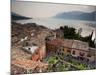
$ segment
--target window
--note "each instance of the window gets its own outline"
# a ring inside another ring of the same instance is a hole
[[[84,56],[85,53],[80,52],[80,56]]]
[[[58,50],[61,52],[62,50],[63,49]]]
[[[87,57],[91,57],[91,54],[87,54]]]
[[[64,47],[63,50],[64,52]]]
[[[55,52],[56,54],[56,51]]]
[[[72,51],[68,50],[66,51],[70,53]]]
[[[59,56],[59,51],[58,54]]]
[[[87,62],[89,62],[89,59],[87,59]]]
[[[74,50],[72,54],[76,55],[75,54],[75,52]]]

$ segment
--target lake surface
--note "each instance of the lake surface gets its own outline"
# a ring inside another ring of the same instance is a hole
[[[36,18],[32,19],[24,20],[19,20],[15,22],[23,24],[28,23],[35,23],[39,25],[42,25],[48,28],[52,29],[56,29],[60,27],[61,26],[66,26],[73,27],[77,30],[80,28],[82,28],[82,32],[81,35],[84,36],[89,36],[87,35],[91,34],[92,31],[94,31],[93,38],[94,40],[95,36],[95,32],[96,28],[95,30],[96,26],[96,22],[90,21],[74,20],[67,20],[61,19],[47,18]]]

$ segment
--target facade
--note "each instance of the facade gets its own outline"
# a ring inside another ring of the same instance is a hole
[[[37,47],[39,46],[25,46],[27,47],[22,47],[23,50],[27,51],[27,52],[32,54],[32,60],[35,61],[42,61],[43,59],[44,57],[45,59],[46,53],[45,46]]]
[[[81,60],[84,60],[90,62],[94,62],[95,60],[95,51],[97,51],[93,48],[90,48],[88,44],[88,43],[76,40],[62,39],[56,39],[52,40],[50,42],[50,40],[46,42],[46,44],[47,54],[51,52],[52,53],[56,53],[58,55],[62,55],[66,56],[70,55]]]
[[[39,47],[37,46],[25,46],[27,47],[22,47],[22,49],[32,54],[37,50],[38,50]]]
[[[57,39],[58,38],[64,38],[64,34],[62,30],[60,29],[56,29],[55,31]]]
[[[22,48],[24,51],[28,51],[27,52],[32,54],[32,60],[35,61],[42,61],[43,59],[44,57],[45,59],[46,54],[45,45],[39,46],[35,44],[31,41],[25,41]]]
[[[35,61],[42,61],[45,57],[46,55],[45,46],[41,46],[43,47],[39,47],[37,51],[35,51],[35,52],[32,56],[32,60]]]
[[[54,39],[52,40],[47,40],[46,43],[46,51],[47,55],[50,53],[56,53],[59,48],[62,44],[63,43],[62,39]]]
[[[92,61],[96,62],[96,49],[95,48],[91,48],[90,46],[89,50],[89,54],[88,52],[87,58],[91,60],[89,61]]]

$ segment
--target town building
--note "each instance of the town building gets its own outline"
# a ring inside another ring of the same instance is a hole
[[[32,54],[32,57],[31,57],[33,61],[41,61],[45,58],[46,54],[45,45],[39,46],[35,44],[31,41],[25,41],[23,44],[22,50],[23,49],[25,51],[26,51],[31,54]]]
[[[45,58],[46,54],[45,46],[41,46],[43,47],[39,47],[38,50],[34,51],[36,52],[32,54],[32,60],[35,61],[41,61]]]
[[[57,29],[54,31],[56,34],[56,38],[64,38],[64,34],[62,30],[61,29]]]
[[[39,47],[37,46],[25,46],[27,47],[22,47],[22,49],[32,54],[37,50],[38,50]]]
[[[65,39],[56,39],[58,38],[51,40],[47,40],[46,43],[46,47],[47,55],[50,53],[54,54],[54,53],[58,55],[62,55],[66,56],[70,55],[81,60],[84,60],[90,62],[94,62],[95,60],[95,52],[96,52],[95,48],[90,48],[88,44],[88,43],[77,40]]]

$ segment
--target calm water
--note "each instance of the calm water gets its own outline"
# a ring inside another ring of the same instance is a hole
[[[25,20],[20,20],[16,21],[16,22],[24,24],[25,23],[35,23],[39,25],[42,25],[48,28],[52,29],[56,29],[60,27],[61,26],[66,26],[64,25],[76,28],[78,30],[80,28],[82,28],[82,33],[81,34],[82,36],[86,36],[90,34],[91,34],[92,30],[94,30],[93,38],[95,38],[95,27],[96,23],[91,21],[87,21],[77,20],[71,20],[57,19],[53,19],[49,18],[49,19],[44,18],[40,19],[41,18],[37,18],[33,19]]]

